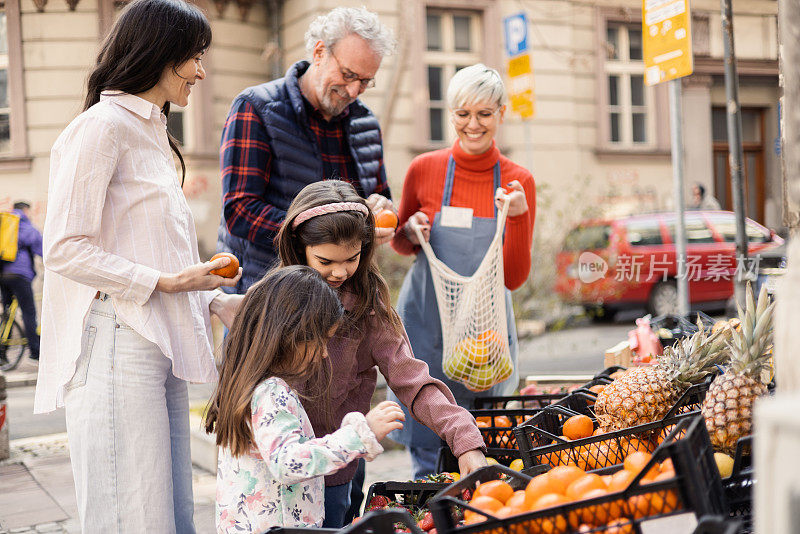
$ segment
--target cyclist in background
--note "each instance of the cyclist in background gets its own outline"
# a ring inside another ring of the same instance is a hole
[[[32,281],[36,276],[34,260],[34,255],[42,256],[42,235],[32,224],[29,219],[30,203],[19,201],[13,205],[13,213],[19,216],[18,251],[16,258],[13,262],[0,262],[0,290],[3,306],[7,309],[10,305],[13,297],[17,297],[19,308],[22,314],[24,329],[30,351],[30,358],[38,363],[39,355],[39,337],[37,330],[36,310],[32,287]]]

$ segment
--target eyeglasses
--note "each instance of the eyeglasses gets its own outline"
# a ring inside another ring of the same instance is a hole
[[[496,114],[500,113],[501,107],[493,110],[485,109],[480,110],[473,114],[469,111],[462,109],[458,109],[452,110],[452,120],[455,125],[460,126],[468,124],[474,115],[481,126],[488,126],[494,119]]]
[[[341,76],[347,84],[349,84],[358,81],[362,89],[371,88],[375,86],[375,78],[360,78],[357,74],[342,66],[340,62],[330,49],[329,51],[330,55],[334,60],[339,68]]]

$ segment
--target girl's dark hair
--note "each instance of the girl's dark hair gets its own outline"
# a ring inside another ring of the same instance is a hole
[[[84,111],[99,101],[101,93],[106,90],[113,90],[136,94],[149,90],[157,84],[165,68],[175,69],[209,47],[212,35],[209,23],[200,9],[184,0],[136,0],[127,5],[102,44],[95,66],[88,78]],[[174,138],[168,134],[169,145],[180,161],[184,179],[186,170],[185,162]],[[168,117],[170,104],[167,100],[161,110]]]
[[[318,376],[322,369],[323,355],[333,329],[340,324],[344,311],[337,294],[314,269],[303,266],[293,266],[272,270],[249,289],[238,311],[226,340],[225,357],[216,389],[210,401],[204,427],[208,433],[216,432],[216,442],[220,446],[229,448],[235,457],[248,451],[253,442],[251,422],[251,401],[255,388],[269,377],[279,377],[291,384],[301,383],[309,377]]]
[[[360,261],[357,271],[342,285],[358,299],[358,303],[346,319],[349,327],[362,327],[369,314],[374,311],[380,320],[391,325],[398,333],[402,331],[402,322],[392,306],[387,284],[379,272],[374,258],[375,246],[375,220],[371,212],[368,216],[356,211],[343,211],[314,217],[300,224],[296,229],[292,228],[294,219],[305,210],[326,204],[342,202],[356,202],[367,205],[350,184],[339,180],[325,180],[308,185],[301,190],[289,207],[283,224],[275,239],[281,266],[294,265],[307,265],[306,247],[330,243],[345,244],[356,241],[361,243]]]

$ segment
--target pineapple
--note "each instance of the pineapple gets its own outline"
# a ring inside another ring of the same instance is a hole
[[[766,393],[771,369],[771,348],[773,333],[773,313],[774,303],[770,304],[764,285],[755,304],[752,290],[748,284],[746,296],[746,306],[744,312],[739,308],[740,329],[734,331],[730,342],[731,360],[730,365],[724,374],[717,376],[710,386],[702,407],[702,413],[713,445],[716,450],[729,454],[734,454],[737,441],[740,437],[751,434],[751,421],[753,405],[756,398]]]
[[[726,346],[731,334],[728,327],[707,336],[698,317],[698,332],[672,347],[668,347],[655,365],[631,368],[622,376],[606,386],[598,395],[594,407],[598,422],[604,431],[618,430],[658,420],[665,416],[685,391],[692,385],[700,382],[721,363],[726,362],[729,356]]]

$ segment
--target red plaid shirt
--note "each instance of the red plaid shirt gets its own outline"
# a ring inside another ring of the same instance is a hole
[[[238,105],[230,111],[223,130],[220,154],[223,189],[223,203],[226,223],[229,233],[252,242],[271,244],[285,217],[286,211],[266,202],[266,192],[269,185],[273,158],[267,134],[260,117],[248,101],[240,101]],[[342,120],[348,111],[328,122],[306,101],[309,125],[317,141],[322,160],[323,177],[336,178],[352,183],[360,195],[364,194],[348,144]],[[375,193],[390,196],[382,159]]]

